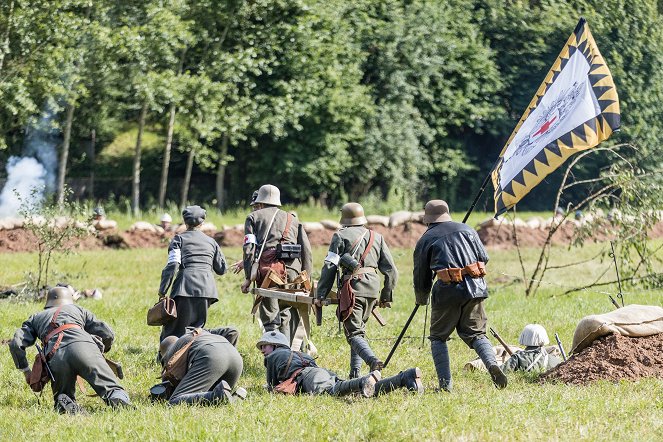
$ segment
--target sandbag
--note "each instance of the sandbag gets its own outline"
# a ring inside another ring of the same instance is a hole
[[[409,222],[412,215],[411,211],[397,211],[390,215],[389,220],[389,227],[396,227]]]
[[[216,226],[212,223],[208,222],[204,222],[200,227],[200,231],[201,231],[205,233],[214,233],[218,230]]]
[[[389,227],[389,217],[381,215],[369,215],[367,216],[366,217],[367,221],[367,225],[381,225],[385,227]]]
[[[640,337],[663,333],[663,308],[658,306],[649,306],[632,304],[604,314],[587,316],[579,322],[574,333],[571,353],[578,353],[585,348],[591,345],[593,341],[600,337],[615,333],[625,336],[634,337]]]
[[[317,222],[302,222],[302,224],[303,228],[306,233],[310,233],[314,231],[318,231],[326,229],[325,228],[321,223]]]
[[[131,226],[129,230],[132,231],[145,231],[156,232],[156,226],[148,222],[142,221],[137,221]]]
[[[417,212],[412,212],[410,217],[410,221],[423,224],[423,220],[425,213],[424,211],[421,211]]]
[[[324,228],[332,230],[337,230],[341,228],[341,226],[339,222],[333,220],[329,220],[325,219],[320,221],[320,224],[322,224]]]

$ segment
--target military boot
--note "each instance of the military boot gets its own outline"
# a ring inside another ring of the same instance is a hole
[[[234,403],[237,397],[233,396],[232,390],[229,385],[224,379],[211,391],[199,393],[182,394],[172,399],[168,402],[172,405],[176,405],[182,403],[204,405],[211,405],[222,402]]]
[[[376,383],[375,390],[375,396],[383,394],[387,394],[399,388],[406,388],[411,391],[416,392],[423,395],[424,389],[421,379],[421,370],[417,367],[401,372],[397,375],[384,379]]]
[[[376,357],[365,338],[358,336],[350,338],[349,342],[352,350],[365,362],[369,365],[371,371],[382,370],[385,364],[381,360]]]
[[[86,414],[84,409],[71,398],[65,394],[58,394],[57,399],[56,408],[59,413],[64,414]]]
[[[498,389],[504,389],[507,385],[507,378],[497,363],[495,353],[489,340],[484,336],[473,341],[472,345],[482,361],[487,368],[493,382]]]
[[[331,390],[330,394],[337,396],[342,396],[357,392],[362,394],[363,397],[372,397],[375,393],[375,387],[377,383],[381,378],[380,371],[375,371],[363,377],[355,379],[342,381],[337,382]]]
[[[105,403],[113,408],[122,408],[126,407],[133,408],[128,395],[125,390],[117,389],[109,392],[104,398]]]
[[[452,377],[450,367],[450,363],[447,344],[445,341],[437,340],[431,340],[431,350],[433,359],[437,374],[440,389],[451,393],[452,387]]]
[[[247,396],[247,391],[246,389],[242,387],[238,387],[232,394],[233,398],[241,400],[245,400]]]
[[[359,355],[355,351],[351,349],[350,360],[350,368],[349,379],[355,379],[360,377],[361,368],[363,361]]]

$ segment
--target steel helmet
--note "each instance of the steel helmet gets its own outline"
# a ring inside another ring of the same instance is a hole
[[[360,226],[366,224],[367,220],[365,216],[363,207],[359,203],[351,202],[343,205],[341,209],[341,215],[340,224],[343,226]]]
[[[275,206],[281,206],[280,194],[280,190],[276,186],[269,184],[265,184],[258,189],[258,194],[254,202],[256,204],[265,204]]]
[[[521,333],[519,339],[519,344],[526,346],[541,346],[549,344],[549,339],[546,331],[544,327],[538,324],[527,324]]]
[[[74,303],[74,292],[68,287],[64,287],[60,286],[50,289],[47,295],[46,301],[45,308],[58,307]]]
[[[290,346],[288,339],[285,335],[278,331],[277,330],[265,332],[255,346],[259,349],[264,345],[273,345],[276,347],[284,347],[289,348]]]
[[[160,220],[162,222],[167,222],[172,223],[172,218],[168,213],[164,213],[166,214],[163,214]]]

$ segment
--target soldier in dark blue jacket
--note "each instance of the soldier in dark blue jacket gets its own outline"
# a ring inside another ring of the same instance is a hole
[[[454,329],[465,343],[475,350],[489,371],[493,381],[498,388],[506,387],[507,379],[497,362],[491,343],[485,335],[487,318],[482,304],[488,295],[485,279],[485,265],[488,261],[488,255],[476,231],[465,224],[452,221],[447,203],[441,200],[431,200],[425,206],[424,223],[428,224],[428,229],[417,242],[414,253],[413,279],[417,305],[427,305],[432,288],[430,336],[432,353],[438,376],[440,388],[451,392],[452,382],[448,350],[446,342]]]

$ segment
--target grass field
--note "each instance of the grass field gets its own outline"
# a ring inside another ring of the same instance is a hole
[[[79,400],[91,413],[87,416],[60,416],[53,413],[50,395],[46,392],[39,403],[26,385],[20,372],[15,370],[6,345],[0,346],[0,441],[40,439],[99,441],[108,440],[478,440],[663,440],[663,381],[651,379],[616,384],[601,382],[585,387],[537,384],[531,377],[511,374],[507,390],[496,391],[486,374],[462,371],[462,365],[476,355],[457,338],[449,342],[455,391],[450,394],[435,393],[436,379],[428,344],[421,348],[424,314],[420,312],[384,375],[388,376],[413,365],[422,368],[427,391],[422,397],[399,392],[376,399],[272,396],[262,389],[265,381],[262,357],[254,345],[261,333],[249,314],[251,298],[238,292],[242,277],[230,274],[217,279],[221,298],[210,310],[208,326],[231,324],[240,329],[239,351],[244,358],[245,371],[239,383],[249,390],[249,398],[242,403],[212,408],[154,405],[148,399],[148,388],[156,382],[159,371],[155,359],[159,330],[145,325],[145,312],[156,300],[160,272],[166,257],[165,250],[125,250],[81,253],[57,264],[61,277],[79,288],[100,287],[104,295],[103,301],[83,300],[81,304],[112,325],[118,338],[108,356],[123,363],[126,377],[123,382],[138,409],[114,412],[106,408],[100,400],[79,394]],[[544,325],[551,336],[557,331],[568,350],[575,325],[583,316],[612,310],[605,293],[617,291],[612,286],[561,297],[557,296],[564,288],[589,282],[602,268],[583,271],[565,269],[547,275],[547,281],[535,298],[525,299],[521,283],[510,277],[521,273],[515,252],[492,252],[489,266],[491,295],[486,304],[490,326],[496,327],[509,342],[515,343],[524,324],[535,321]],[[396,249],[394,253],[401,276],[395,295],[394,308],[383,313],[389,324],[381,329],[374,321],[369,323],[368,334],[375,352],[385,358],[413,306],[411,249]],[[318,364],[344,375],[348,372],[349,347],[338,332],[332,309],[326,309],[323,327],[314,327],[313,339],[320,353]],[[17,326],[42,305],[0,301],[0,339],[10,338]],[[0,254],[0,285],[19,282],[36,261],[33,254]],[[663,292],[625,288],[626,303],[663,305]],[[556,264],[594,255],[596,246],[590,246],[580,251],[553,249]],[[317,248],[313,259],[318,268],[326,250]],[[534,262],[534,250],[525,252],[526,263]],[[225,254],[239,257],[240,249],[228,248]]]

